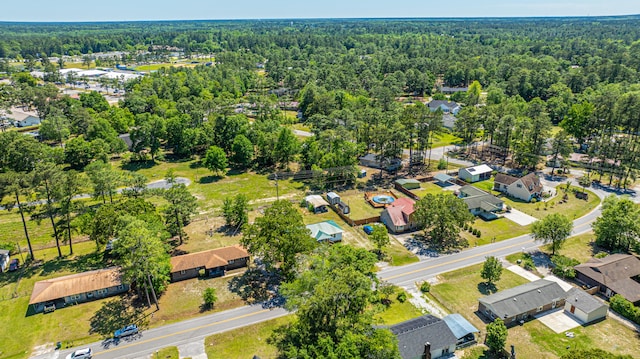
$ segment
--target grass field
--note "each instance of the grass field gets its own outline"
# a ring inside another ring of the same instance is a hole
[[[584,233],[577,236],[571,237],[566,240],[559,251],[557,252],[558,254],[573,258],[577,260],[581,263],[585,263],[586,262],[599,252],[599,250],[595,244],[595,235],[591,232],[587,233]],[[540,248],[546,253],[551,254],[551,249],[547,245]]]
[[[173,346],[171,347],[164,348],[158,351],[153,358],[154,359],[179,359],[179,355],[178,348]]]
[[[574,194],[569,191],[567,203],[560,203],[564,193],[562,189],[558,189],[558,195],[546,202],[528,203],[518,200],[511,199],[506,197],[501,197],[506,205],[510,206],[534,217],[541,219],[552,213],[560,213],[572,220],[584,216],[595,208],[600,204],[600,198],[593,193],[587,190],[589,196],[587,201],[576,198]]]
[[[498,192],[493,192],[494,180],[492,179],[488,179],[490,180],[487,180],[476,182],[472,184],[475,187],[487,192],[494,194],[498,194]]]
[[[350,212],[348,216],[355,220],[379,216],[382,211],[382,208],[376,208],[372,207],[369,203],[365,201],[364,196],[364,192],[353,190],[349,191],[337,193],[341,196],[340,197],[343,202],[348,204],[350,208]]]
[[[461,235],[468,240],[470,246],[484,245],[492,242],[492,240],[499,241],[519,236],[524,234],[529,233],[530,226],[521,226],[514,222],[506,218],[500,218],[490,221],[486,221],[480,218],[476,218],[472,224],[473,228],[478,229],[481,233],[480,239],[478,238],[467,231],[462,231]]]
[[[229,331],[211,336],[205,339],[205,349],[208,359],[245,359],[256,355],[263,359],[275,358],[277,352],[274,346],[267,344],[267,340],[277,327],[290,323],[295,318],[290,315],[250,326]]]
[[[441,134],[437,139],[435,139],[432,145],[433,148],[437,148],[456,144],[460,142],[461,140],[460,138],[448,132]]]
[[[175,66],[175,64],[171,63],[158,63],[156,64],[151,64],[135,66],[134,70],[139,71],[156,71],[163,67],[167,68]]]
[[[411,190],[411,192],[415,194],[419,197],[422,198],[428,194],[453,193],[452,192],[444,190],[443,188],[433,182],[422,182],[419,189]]]

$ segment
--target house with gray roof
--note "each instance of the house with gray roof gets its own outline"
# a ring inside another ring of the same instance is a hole
[[[394,325],[389,328],[393,334],[397,337],[400,354],[403,359],[421,359],[426,357],[436,359],[447,355],[455,351],[458,339],[449,327],[445,321],[432,315],[425,315],[420,317],[413,319]]]
[[[460,188],[458,197],[462,199],[468,207],[470,212],[474,215],[482,218],[486,220],[490,220],[498,218],[497,212],[502,211],[504,204],[502,200],[494,196],[471,185],[467,185]]]
[[[640,260],[636,256],[625,254],[614,254],[603,258],[593,258],[585,263],[575,266],[576,280],[593,287],[598,287],[600,292],[607,297],[619,294],[636,305],[640,304]]]
[[[490,321],[499,318],[504,321],[506,326],[512,326],[529,319],[535,315],[543,312],[562,307],[565,303],[566,293],[557,282],[541,279],[502,291],[479,299],[478,312],[486,316]]]
[[[593,296],[578,288],[572,288],[567,292],[565,304],[564,308],[565,312],[576,318],[584,324],[594,322],[606,318],[608,310],[608,306],[601,301],[593,297]]]
[[[432,111],[437,111],[439,108],[444,114],[449,114],[449,113],[454,115],[458,113],[461,109],[460,105],[453,101],[439,100],[433,100],[427,104],[428,108]]]

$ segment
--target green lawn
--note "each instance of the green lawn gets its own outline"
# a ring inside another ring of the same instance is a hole
[[[433,148],[437,148],[447,146],[453,145],[459,143],[462,139],[448,132],[441,134],[438,138],[437,137],[434,141],[432,145]]]
[[[170,63],[157,63],[159,64],[154,64],[140,65],[135,67],[136,72],[137,71],[156,71],[163,67],[167,68],[175,66],[174,64]]]
[[[392,325],[418,317],[424,314],[407,300],[403,303],[399,302],[396,297],[403,290],[398,288],[398,290],[390,297],[391,303],[389,307],[381,306],[384,310],[374,315],[374,321],[382,325]]]
[[[594,209],[600,202],[599,197],[587,190],[589,197],[588,201],[577,199],[573,193],[569,192],[567,203],[560,203],[564,193],[562,189],[558,189],[558,195],[546,202],[528,203],[518,200],[511,199],[506,197],[501,197],[506,205],[510,206],[534,217],[541,219],[552,213],[559,213],[568,217],[572,220],[582,217]]]
[[[557,252],[558,254],[573,258],[582,263],[586,262],[594,256],[599,251],[593,242],[595,241],[595,235],[591,232],[585,233],[567,239],[562,246],[562,248]],[[551,254],[551,250],[547,245],[540,248],[546,253]]]
[[[575,334],[575,338],[567,338],[563,332],[557,334],[540,322],[535,320],[526,323],[522,326],[517,326],[510,329],[507,344],[508,349],[510,345],[514,344],[520,358],[556,358],[568,352],[567,347],[576,348],[600,348],[615,354],[625,354],[635,357],[640,350],[640,342],[635,332],[613,319],[609,318],[601,322],[583,327],[578,327],[570,330]],[[532,343],[526,345],[523,343]]]
[[[394,266],[402,266],[407,264],[414,263],[419,261],[418,257],[406,249],[402,244],[395,240],[391,238],[391,245],[385,249],[385,253],[390,257],[390,264]]]
[[[487,180],[476,182],[472,184],[473,186],[482,190],[491,193],[496,194],[499,192],[493,192],[494,182],[493,178]]]
[[[350,208],[350,213],[347,215],[351,218],[355,220],[379,216],[383,208],[375,208],[370,205],[364,198],[364,192],[353,190],[344,192],[339,192],[340,197],[343,202],[348,204]]]
[[[425,197],[428,194],[439,194],[444,192],[445,190],[441,187],[433,182],[422,182],[419,189],[411,190],[411,192],[415,194],[421,198]],[[448,191],[444,193],[450,193],[452,192]]]
[[[205,349],[208,359],[245,359],[256,355],[263,359],[275,358],[277,352],[274,346],[267,344],[267,340],[277,327],[291,323],[294,317],[291,315],[241,328],[210,336],[205,339]]]
[[[307,125],[302,123],[294,123],[292,126],[292,128],[297,130],[309,132],[312,132],[311,128]],[[293,112],[293,116],[295,117],[296,113],[292,111],[286,111],[289,112]]]
[[[442,305],[446,309],[452,313],[460,313],[475,326],[482,331],[484,331],[484,323],[475,313],[478,306],[478,299],[488,293],[484,290],[483,280],[480,275],[482,264],[479,264],[443,274],[438,276],[439,283],[432,286],[429,295]],[[514,287],[528,282],[527,280],[507,270],[503,270],[501,278],[496,284],[497,290],[502,290]]]
[[[490,243],[495,239],[495,241],[500,241],[529,233],[530,226],[521,226],[514,222],[506,218],[500,218],[490,221],[486,221],[480,218],[476,218],[473,223],[472,226],[481,232],[480,238],[478,238],[467,231],[462,230],[461,235],[468,240],[470,246],[482,245]]]
[[[178,348],[174,346],[170,347],[164,348],[155,353],[155,355],[151,358],[156,359],[179,359],[179,355]]]
[[[58,341],[62,341],[64,346],[71,345],[82,345],[99,339],[98,335],[89,333],[89,318],[107,299],[85,303],[60,309],[46,315],[40,314],[28,315],[28,303],[35,282],[42,280],[104,267],[101,254],[94,254],[95,246],[93,242],[81,242],[74,246],[75,257],[68,257],[61,260],[54,260],[56,253],[55,248],[37,251],[36,258],[44,258],[48,261],[41,267],[24,267],[15,272],[0,275],[0,323],[11,323],[11,330],[0,331],[0,358],[27,358],[31,353],[31,349],[38,345],[53,344]]]

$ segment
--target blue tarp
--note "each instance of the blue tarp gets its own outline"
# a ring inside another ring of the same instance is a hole
[[[469,334],[479,332],[479,330],[477,329],[463,317],[459,314],[455,313],[444,317],[443,319],[447,325],[453,333],[458,339],[462,338]]]

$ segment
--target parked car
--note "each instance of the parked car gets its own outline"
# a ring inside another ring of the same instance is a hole
[[[9,271],[17,271],[15,270],[19,269],[19,260],[17,259],[12,259],[9,265]]]
[[[92,352],[90,348],[84,348],[86,349],[81,349],[71,353],[70,354],[66,356],[66,359],[91,359],[92,357]]]
[[[370,235],[373,231],[373,227],[369,225],[365,225],[364,227],[363,225],[363,231],[368,235]]]
[[[119,339],[128,336],[136,334],[139,332],[137,325],[133,324],[125,327],[121,329],[115,331],[114,336],[115,339]]]

